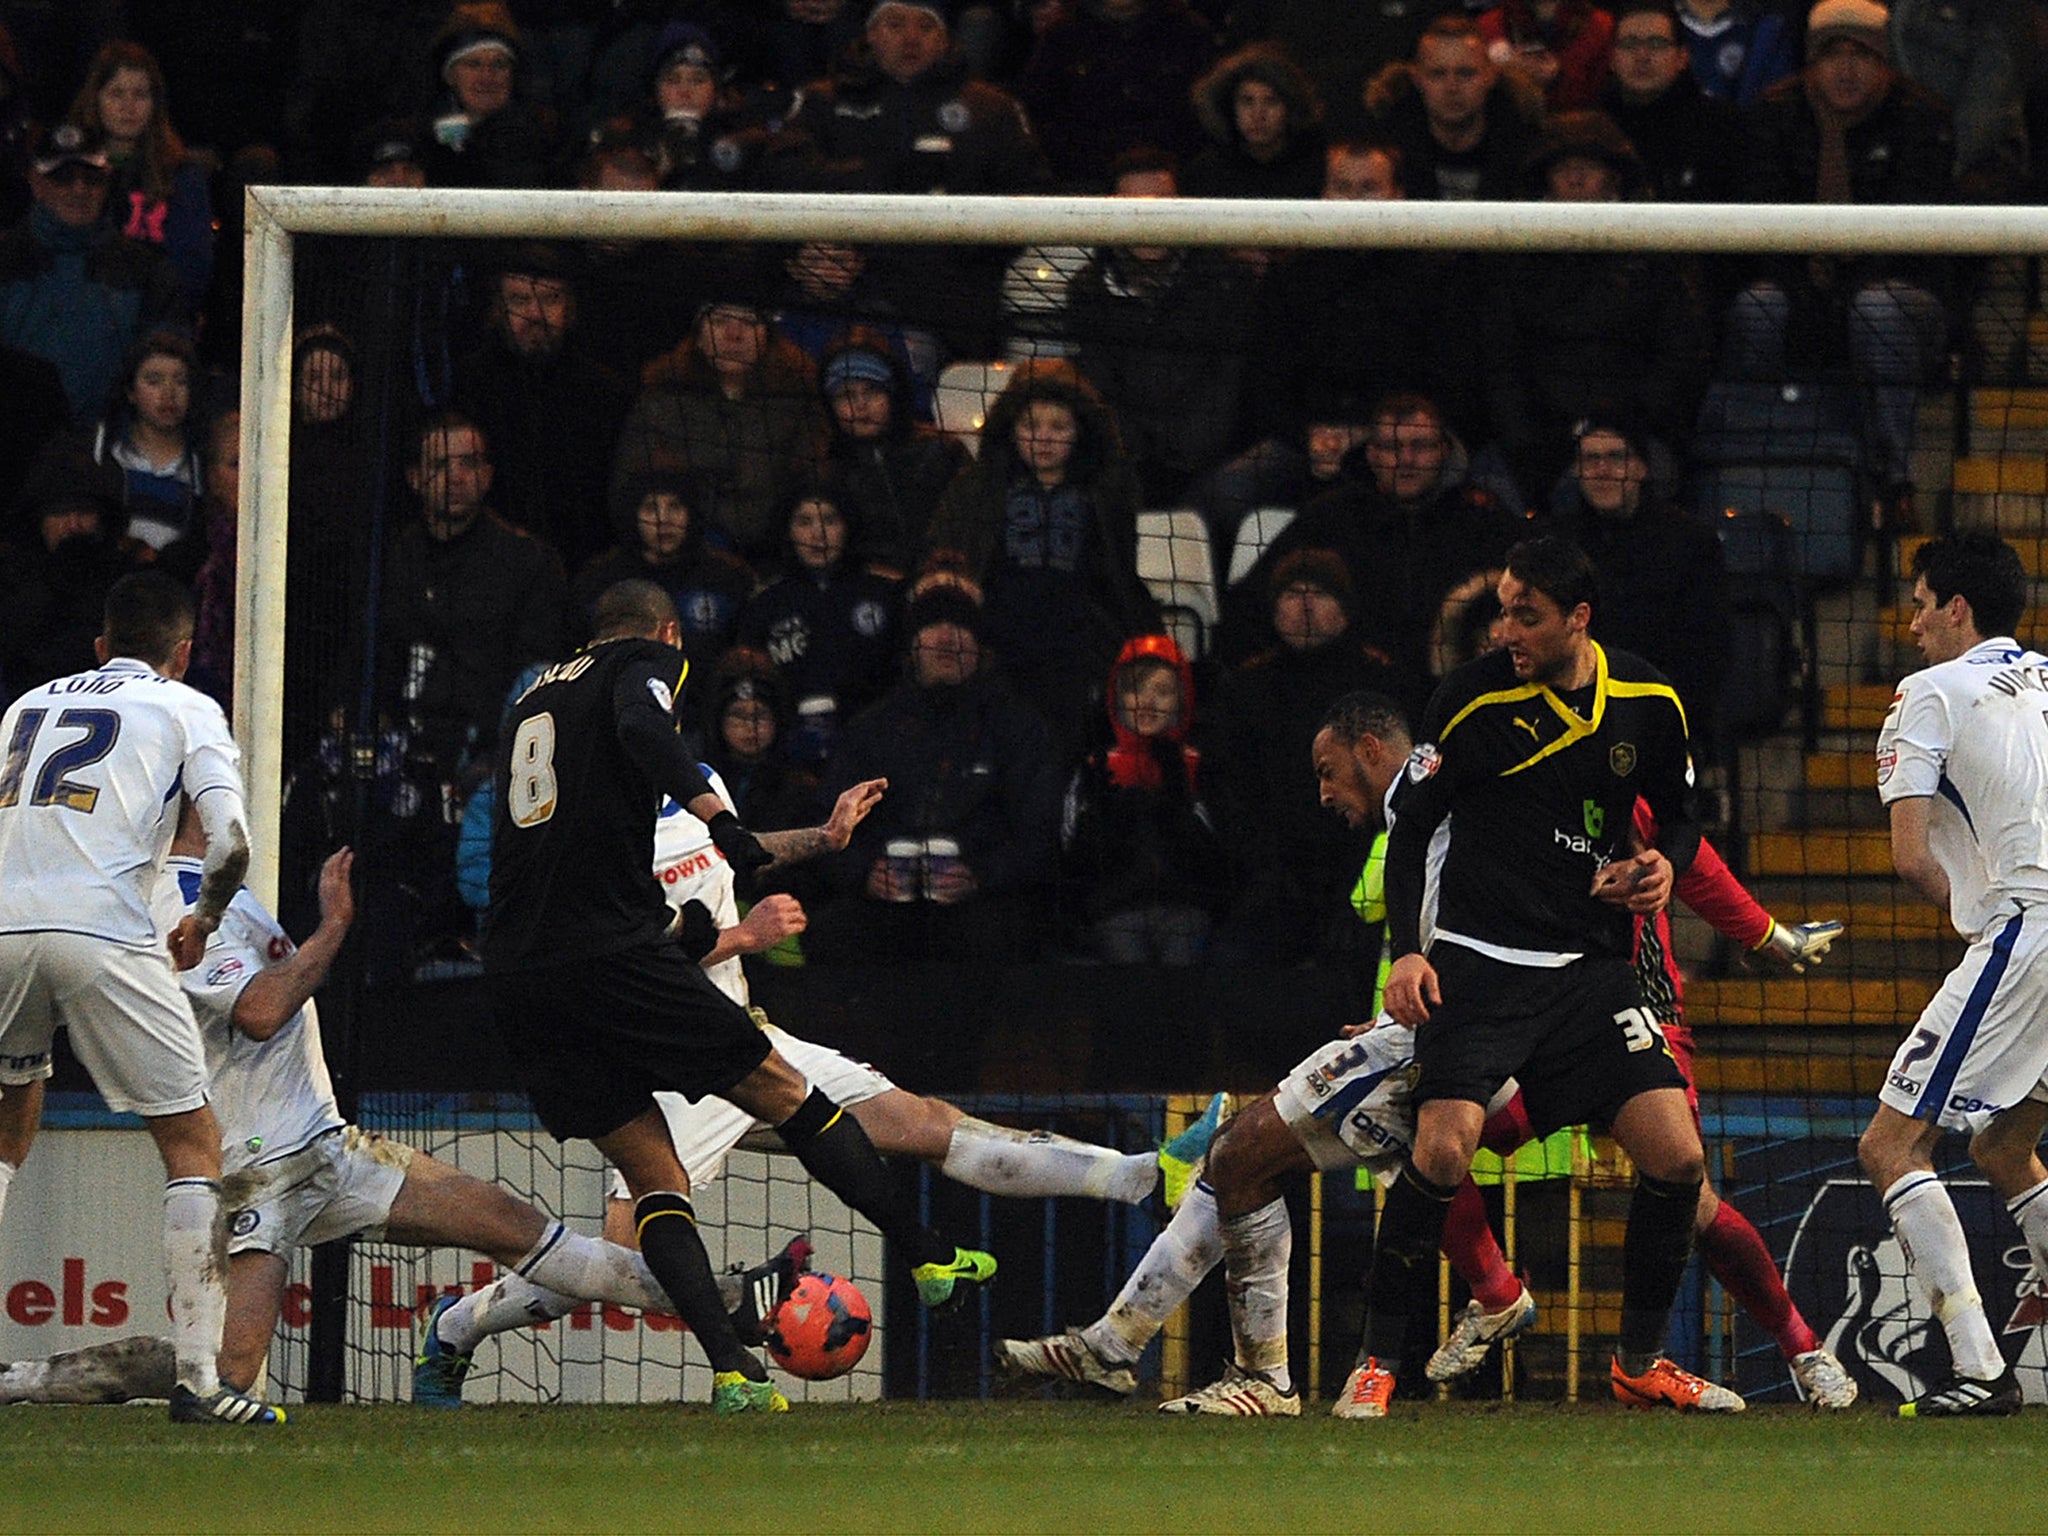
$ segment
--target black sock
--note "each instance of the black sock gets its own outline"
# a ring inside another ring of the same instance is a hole
[[[1623,1294],[1619,1352],[1624,1370],[1636,1376],[1663,1352],[1670,1311],[1693,1247],[1695,1214],[1700,1194],[1700,1182],[1676,1183],[1639,1175],[1632,1197],[1623,1246]]]
[[[684,1321],[697,1336],[715,1372],[739,1372],[754,1382],[768,1379],[761,1363],[742,1346],[735,1332],[698,1231],[690,1202],[679,1193],[653,1192],[638,1200],[635,1210],[636,1233],[643,1257]]]
[[[952,1261],[956,1248],[918,1221],[912,1209],[857,1121],[814,1087],[796,1112],[775,1129],[805,1170],[876,1225],[908,1258],[912,1266]]]
[[[1369,1286],[1364,1352],[1375,1358],[1381,1368],[1398,1374],[1410,1317],[1426,1298],[1433,1306],[1437,1257],[1448,1212],[1457,1187],[1440,1187],[1420,1175],[1411,1164],[1405,1164],[1390,1190],[1379,1222]]]

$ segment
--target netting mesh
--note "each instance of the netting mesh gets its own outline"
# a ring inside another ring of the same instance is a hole
[[[1778,920],[1844,919],[1848,936],[1802,976],[1684,910],[1673,914],[1707,1134],[1727,1193],[1752,1216],[1818,1336],[1870,1305],[1925,1335],[1904,1285],[1886,1279],[1882,1218],[1854,1188],[1853,1140],[1899,1039],[1961,949],[1942,914],[1895,883],[1868,749],[1896,678],[1918,665],[1903,607],[1916,541],[1949,527],[1998,529],[2041,577],[2040,270],[2031,258],[1942,258],[1871,276],[1850,260],[1471,252],[860,248],[833,236],[754,248],[578,239],[558,227],[548,244],[304,237],[298,240],[282,906],[302,931],[318,855],[344,837],[361,849],[364,1009],[344,1079],[377,1086],[405,1076],[408,1045],[371,1016],[397,1007],[431,1019],[471,974],[477,876],[461,813],[486,774],[497,712],[520,669],[577,643],[606,580],[652,572],[678,595],[697,681],[692,724],[758,829],[812,824],[905,728],[873,714],[904,678],[907,582],[937,567],[977,583],[981,641],[1038,722],[1003,814],[1033,818],[1027,872],[955,905],[937,899],[950,860],[1005,859],[938,780],[898,793],[850,854],[791,875],[813,928],[759,975],[799,1031],[850,1042],[920,1089],[1259,1091],[1370,1002],[1380,935],[1350,901],[1368,850],[1318,807],[1306,751],[1322,709],[1346,687],[1381,686],[1418,711],[1438,674],[1485,643],[1487,575],[1514,537],[1563,528],[1593,547],[1612,601],[1594,632],[1665,667],[1688,700],[1710,840]],[[1104,817],[1111,661],[1131,635],[1172,634],[1190,662],[1201,811],[1148,840]],[[602,1323],[504,1347],[489,1376],[507,1395],[645,1391],[625,1360],[644,1351],[672,1392],[674,1337]],[[1758,1392],[1788,1392],[1780,1348],[1699,1278],[1673,1346]],[[490,462],[486,502],[514,533],[466,586],[425,525],[464,457]],[[1562,1196],[1530,1189],[1522,1251],[1547,1305],[1525,1363],[1563,1338]],[[489,1174],[591,1216],[595,1169],[493,1133]],[[1579,1323],[1590,1337],[1613,1327],[1619,1212],[1587,1218]],[[367,1252],[354,1260],[354,1304],[466,1279],[467,1259],[408,1265]],[[851,549],[827,602],[802,549],[806,500],[834,503]],[[759,765],[736,746],[726,708],[756,679],[782,750]],[[370,1329],[351,1390],[381,1396],[403,1376],[400,1334]],[[1366,1249],[1340,1249],[1317,1298],[1341,1339]],[[766,1170],[744,1190],[750,1242],[798,1224]],[[1284,598],[1306,582],[1343,615],[1334,644]],[[1632,478],[1655,519],[1605,512],[1606,482]],[[1855,1346],[1867,1382],[1894,1381],[1897,1341]],[[320,404],[320,355],[347,364],[346,404]],[[1565,1390],[1555,1359],[1530,1390]],[[1334,1231],[1370,1230],[1340,1206]]]

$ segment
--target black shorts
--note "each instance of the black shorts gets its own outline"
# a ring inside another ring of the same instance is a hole
[[[1626,1101],[1653,1088],[1685,1088],[1686,1081],[1662,1036],[1632,967],[1619,958],[1589,957],[1555,969],[1509,964],[1447,941],[1430,951],[1443,1000],[1415,1036],[1419,1076],[1415,1102],[1452,1098],[1485,1104],[1508,1077],[1517,1078],[1531,1122],[1545,1128],[1590,1122],[1606,1125]]]
[[[692,1099],[723,1094],[767,1059],[771,1042],[746,1011],[718,990],[678,948],[666,942],[556,967],[491,974],[488,979],[495,1021],[542,1125],[558,1140],[598,1138],[618,1129],[652,1107],[652,1092],[666,1089]]]

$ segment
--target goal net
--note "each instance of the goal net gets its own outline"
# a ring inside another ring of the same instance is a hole
[[[1710,840],[1780,923],[1845,922],[1827,959],[1797,974],[1750,950],[1765,930],[1675,911],[1672,932],[1715,1178],[1763,1235],[1816,1337],[1835,1340],[1868,1391],[1898,1393],[1928,1376],[1923,1309],[1855,1162],[1854,1141],[1897,1044],[1961,949],[1942,914],[1893,880],[1871,749],[1897,678],[1918,665],[1906,605],[1918,542],[1949,529],[1995,529],[2043,576],[2048,353],[2038,258],[2048,219],[2034,210],[491,193],[259,187],[249,195],[235,702],[256,824],[253,884],[303,933],[320,857],[343,840],[357,847],[361,921],[334,1063],[365,1124],[417,1139],[595,1229],[601,1170],[520,1120],[462,1121],[460,1093],[510,1089],[475,1018],[476,800],[507,691],[523,669],[581,643],[593,593],[621,573],[652,573],[678,595],[693,671],[692,724],[706,759],[744,767],[729,707],[761,695],[783,747],[774,775],[741,788],[795,825],[822,819],[857,716],[902,676],[904,585],[932,567],[975,577],[982,639],[1042,722],[1032,864],[976,930],[932,900],[963,843],[936,812],[891,832],[854,879],[828,865],[796,881],[815,931],[749,965],[791,1028],[854,1046],[921,1091],[1020,1093],[1095,1121],[1103,1096],[1260,1090],[1369,1004],[1379,941],[1357,841],[1318,807],[1305,744],[1336,693],[1371,684],[1419,711],[1437,675],[1487,645],[1487,575],[1513,537],[1562,528],[1595,550],[1609,604],[1594,631],[1662,666],[1686,699]],[[1519,1368],[1524,1392],[1562,1396],[1618,1318],[1620,1169],[1602,1143],[1488,1191],[1545,1311]],[[1106,816],[1110,660],[1131,635],[1172,635],[1194,678],[1192,814],[1161,845]],[[494,1347],[477,1390],[508,1399],[675,1396],[680,1335],[596,1313]],[[713,1259],[751,1263],[799,1228],[875,1295],[886,1273],[878,1243],[770,1154],[744,1153],[720,1183]],[[970,1221],[1054,1223],[1003,1261],[1045,1281],[986,1327],[1036,1333],[1081,1320],[1151,1223],[993,1214],[975,1196]],[[346,1267],[350,1392],[402,1397],[408,1345],[398,1320],[425,1290],[472,1281],[468,1258],[414,1259],[365,1244]],[[1763,1397],[1790,1396],[1781,1347],[1699,1266],[1674,1325],[1673,1351]],[[1325,1189],[1331,1254],[1302,1327],[1340,1380],[1356,1333],[1372,1202]],[[801,508],[821,499],[838,509],[874,606],[804,607]],[[1992,1201],[1966,1213],[1990,1308],[2019,1326],[2041,1308]],[[433,522],[467,494],[502,525],[489,561]],[[983,1390],[984,1336],[946,1371],[901,1389]],[[879,1351],[843,1391],[881,1391]],[[892,965],[847,963],[881,934]]]

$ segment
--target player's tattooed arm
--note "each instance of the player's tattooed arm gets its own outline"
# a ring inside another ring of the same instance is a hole
[[[815,827],[757,834],[759,842],[774,856],[770,869],[802,862],[829,852],[841,851],[849,844],[854,830],[878,804],[887,787],[887,780],[878,778],[857,783],[841,793],[827,822]]]

